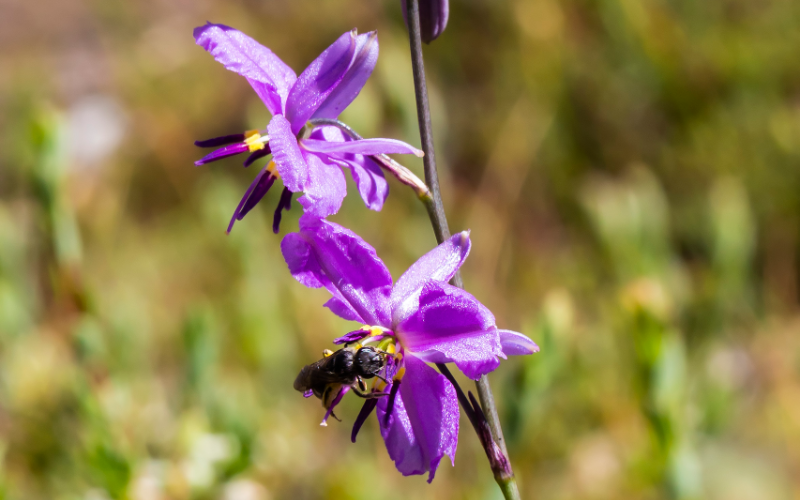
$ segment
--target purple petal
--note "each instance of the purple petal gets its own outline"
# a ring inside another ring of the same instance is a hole
[[[352,31],[344,34],[331,45],[310,64],[297,79],[290,91],[286,104],[286,115],[292,125],[291,130],[295,135],[340,83],[352,63],[356,47],[356,32]]]
[[[466,291],[442,282],[430,281],[423,286],[418,302],[420,307],[396,327],[395,331],[405,349],[421,359],[430,362],[443,363],[454,362],[467,377],[476,380],[482,375],[490,372],[499,366],[499,357],[504,357],[494,319],[490,311]]]
[[[357,36],[356,42],[355,56],[351,65],[339,84],[312,116],[316,118],[336,118],[357,96],[370,76],[377,62],[379,49],[376,31]]]
[[[290,233],[285,236],[281,243],[281,249],[286,262],[292,275],[303,285],[312,288],[320,288],[324,286],[335,296],[323,305],[344,319],[364,323],[365,321],[324,274],[315,257],[309,243],[297,233]]]
[[[360,195],[368,208],[377,211],[381,210],[388,195],[389,187],[382,170],[376,163],[367,157],[357,155],[354,160],[344,161],[350,169]]]
[[[297,200],[303,207],[305,212],[320,217],[325,217],[337,213],[346,194],[346,181],[343,171],[339,165],[325,162],[316,154],[304,152],[303,156],[308,167],[308,180],[303,190],[305,194]]]
[[[361,196],[368,208],[376,211],[380,211],[388,195],[389,187],[382,170],[374,161],[367,157],[357,154],[337,154],[336,158],[330,158],[331,161],[335,161],[350,169]],[[328,126],[315,128],[310,138],[332,142],[343,142],[352,140],[349,136],[345,136],[339,128]]]
[[[199,160],[194,162],[196,166],[200,166],[218,160],[245,152],[248,150],[248,145],[242,142],[225,146],[210,153]]]
[[[539,352],[539,348],[537,344],[533,342],[530,338],[520,333],[508,330],[504,330],[498,329],[502,350],[505,355],[527,355]]]
[[[360,316],[349,304],[346,300],[343,300],[336,297],[331,297],[323,306],[328,308],[335,314],[346,320],[364,322],[364,321]]]
[[[449,281],[461,266],[468,255],[471,247],[471,243],[468,230],[454,235],[418,259],[397,281],[392,291],[391,297],[393,312],[393,319],[397,324],[412,311],[417,309],[419,302],[415,296],[428,281],[438,281],[445,282]]]
[[[309,168],[299,147],[295,136],[291,131],[291,127],[287,119],[280,115],[275,115],[270,121],[267,129],[270,139],[270,147],[284,186],[293,192],[302,192],[308,180],[309,174]]]
[[[203,26],[194,29],[194,36],[197,44],[201,46],[228,69],[247,78],[273,115],[281,113],[289,93],[297,78],[293,70],[284,63],[271,51],[243,33],[224,25],[208,23]]]
[[[422,474],[429,472],[428,482],[432,481],[439,463],[444,455],[450,456],[453,463],[457,447],[459,416],[459,409],[455,390],[446,378],[413,356],[406,356],[406,371],[388,425],[383,424],[388,404],[388,398],[380,398],[377,405],[377,415],[387,450],[398,470],[404,475]]]
[[[313,288],[326,287],[337,300],[337,307],[346,304],[363,324],[389,326],[389,296],[392,280],[388,270],[376,254],[375,250],[355,234],[339,225],[305,214],[300,218],[300,233],[288,234],[281,244],[282,252],[292,274],[300,283]]]
[[[447,25],[449,14],[449,4],[448,0],[420,0],[419,3],[421,38],[425,43],[429,43],[438,37],[445,29]],[[402,0],[402,12],[407,25],[408,25],[406,0]]]
[[[413,154],[419,157],[425,155],[422,151],[402,141],[392,139],[376,138],[374,139],[366,139],[343,142],[333,142],[310,139],[305,139],[301,141],[301,147],[309,151],[321,153],[329,155],[339,155],[345,153],[367,155],[390,154]]]
[[[279,93],[269,84],[258,81],[251,78],[246,79],[261,100],[273,116],[284,113],[286,101],[288,96],[288,90],[284,93]]]

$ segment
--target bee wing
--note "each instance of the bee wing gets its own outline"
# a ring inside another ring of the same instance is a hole
[[[341,383],[343,378],[342,374],[339,374],[332,370],[333,360],[337,353],[333,355],[329,356],[311,364],[305,366],[298,375],[294,383],[294,389],[301,392],[334,383]]]

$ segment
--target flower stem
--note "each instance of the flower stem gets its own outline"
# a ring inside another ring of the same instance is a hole
[[[421,199],[426,205],[438,243],[445,241],[450,235],[449,229],[441,197],[433,141],[433,134],[422,50],[419,10],[419,0],[409,0],[406,2],[411,54],[418,119],[422,148],[424,155],[423,159],[425,179],[431,193],[428,199]],[[497,410],[487,376],[483,375],[476,383],[477,392],[490,429],[495,442],[506,458],[508,455]],[[494,476],[507,500],[520,498],[515,478],[509,461],[506,470],[500,470],[492,464]],[[452,281],[453,285],[464,288],[460,273],[456,273]]]

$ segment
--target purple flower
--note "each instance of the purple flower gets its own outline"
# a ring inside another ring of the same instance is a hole
[[[448,0],[419,0],[420,26],[422,42],[429,43],[434,40],[443,33],[447,25],[449,14],[449,4]],[[402,9],[405,22],[408,26],[407,11],[407,0],[402,0]]]
[[[357,96],[374,69],[378,55],[377,32],[358,35],[354,31],[343,34],[298,76],[271,51],[235,29],[222,25],[209,23],[194,30],[195,41],[227,68],[245,77],[273,116],[265,130],[257,130],[196,142],[200,147],[220,147],[194,164],[200,165],[226,157],[246,152],[251,152],[244,165],[248,166],[257,159],[272,154],[272,161],[261,171],[243,197],[232,218],[228,230],[260,201],[278,177],[283,181],[284,191],[276,213],[273,229],[277,232],[282,209],[290,206],[292,193],[305,193],[298,200],[306,212],[322,218],[338,212],[347,191],[343,168],[350,169],[362,198],[370,209],[380,210],[388,193],[388,185],[380,168],[369,156],[394,153],[422,155],[421,151],[405,143],[389,139],[373,139],[353,140],[333,126],[314,127],[307,124],[309,120],[319,118],[335,119]]]
[[[455,363],[467,377],[475,379],[495,369],[501,359],[510,354],[530,354],[539,350],[536,344],[520,333],[497,329],[492,313],[468,292],[447,283],[464,261],[470,249],[470,240],[467,232],[458,233],[419,259],[394,284],[390,273],[373,248],[354,233],[336,224],[305,214],[300,220],[300,232],[286,235],[281,244],[282,252],[292,274],[303,285],[314,288],[325,287],[333,296],[325,305],[342,318],[363,323],[362,327],[334,341],[340,343],[374,344],[389,355],[384,378],[391,383],[386,388],[378,378],[373,391],[379,395],[388,392],[389,396],[367,400],[354,426],[353,439],[372,409],[376,408],[382,434],[389,454],[399,471],[405,475],[429,473],[430,482],[443,455],[454,457],[457,444],[459,409],[455,390],[446,378],[425,363]]]

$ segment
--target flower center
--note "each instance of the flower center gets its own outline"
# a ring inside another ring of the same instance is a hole
[[[347,335],[350,335],[359,333],[363,335],[356,344],[356,348],[360,348],[364,346],[373,345],[378,351],[387,354],[387,361],[384,379],[395,381],[400,381],[405,374],[405,368],[403,360],[404,354],[404,350],[397,336],[389,329],[379,326],[362,325],[361,329]],[[386,385],[386,381],[376,378],[373,384],[373,392],[382,392]]]

